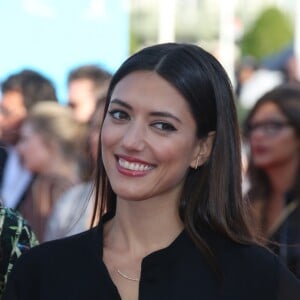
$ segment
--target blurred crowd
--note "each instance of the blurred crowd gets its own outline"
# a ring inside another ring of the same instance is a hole
[[[19,218],[23,217],[27,223],[30,240],[35,240],[27,247],[50,240],[64,237],[84,231],[91,226],[94,193],[92,180],[94,167],[97,162],[98,138],[103,115],[106,94],[111,77],[111,73],[96,65],[84,65],[70,71],[67,79],[68,95],[68,102],[65,106],[58,101],[53,83],[41,73],[28,69],[12,74],[1,80],[0,125],[0,192],[2,207],[15,211]],[[265,244],[278,254],[300,279],[300,150],[300,84],[296,79],[293,62],[289,61],[283,70],[271,70],[259,64],[251,57],[241,59],[236,69],[236,99],[238,108],[243,110],[241,125],[244,173],[243,182],[245,201],[249,201],[253,211],[253,223]]]

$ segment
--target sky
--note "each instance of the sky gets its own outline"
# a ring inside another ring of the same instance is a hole
[[[1,39],[0,54],[0,81],[4,80],[8,75],[25,68],[29,68],[40,72],[53,81],[56,87],[60,101],[65,104],[67,98],[66,79],[69,71],[75,67],[84,64],[93,63],[103,67],[113,73],[129,54],[129,18],[127,0],[122,0],[8,0],[0,2],[0,35]]]

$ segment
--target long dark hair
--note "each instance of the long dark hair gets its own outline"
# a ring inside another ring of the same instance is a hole
[[[249,113],[244,124],[244,133],[247,140],[248,134],[248,128],[253,117],[259,108],[266,103],[274,103],[277,107],[286,117],[289,123],[294,129],[299,139],[300,139],[300,83],[295,82],[291,83],[285,83],[278,86],[264,94],[256,103]],[[250,155],[249,163],[247,173],[250,183],[250,188],[248,192],[250,199],[267,199],[271,194],[271,186],[267,174],[260,168],[258,168],[254,165]],[[300,199],[300,186],[299,182],[300,174],[300,166],[299,164],[294,184],[288,192],[292,193],[294,199]]]
[[[210,54],[196,45],[171,43],[165,43],[148,47],[138,52],[127,59],[113,76],[108,92],[105,110],[106,115],[112,93],[117,83],[130,73],[140,70],[153,71],[166,80],[181,93],[188,103],[192,114],[197,124],[197,134],[198,138],[205,138],[211,130],[216,132],[211,156],[205,164],[196,170],[191,168],[188,172],[180,199],[179,214],[189,235],[204,253],[211,257],[212,252],[201,236],[202,229],[208,227],[221,234],[237,242],[246,244],[254,242],[255,238],[248,226],[248,205],[242,198],[241,181],[240,135],[231,83],[221,64]],[[112,189],[101,159],[101,147],[99,144],[99,153],[96,180],[96,190],[97,198],[94,217],[100,213],[100,217],[106,211],[114,214],[116,207],[116,195]]]

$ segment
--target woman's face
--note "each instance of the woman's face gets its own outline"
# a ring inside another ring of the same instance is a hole
[[[199,141],[196,136],[196,124],[191,114],[186,100],[166,81],[154,72],[146,71],[138,71],[130,74],[123,78],[116,86],[112,94],[110,104],[103,124],[101,137],[103,161],[106,171],[113,189],[119,198],[130,200],[142,200],[157,196],[173,197],[177,199],[189,167],[194,165],[197,156],[200,150]]]
[[[289,123],[287,118],[273,102],[266,102],[259,107],[253,116],[250,122],[250,133],[249,138],[253,162],[255,166],[262,168],[267,168],[291,162],[297,162],[299,159],[299,154],[300,142],[293,127]]]
[[[26,168],[32,172],[37,173],[46,173],[49,162],[52,158],[52,156],[49,148],[46,144],[41,135],[35,132],[30,123],[25,123],[21,126],[20,139],[17,145],[17,149],[21,157],[22,162],[25,168]]]

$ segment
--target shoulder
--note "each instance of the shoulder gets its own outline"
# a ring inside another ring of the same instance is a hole
[[[74,260],[81,260],[83,256],[90,257],[93,250],[94,252],[98,241],[97,238],[97,228],[94,228],[79,234],[65,238],[46,242],[31,249],[23,255],[18,261],[16,265],[16,269],[23,270],[32,269],[32,267],[42,271],[45,267],[46,270],[56,269],[61,264],[66,265],[70,265],[74,264]]]
[[[216,255],[222,262],[230,264],[231,267],[236,266],[236,267],[241,266],[245,267],[249,270],[253,269],[274,268],[278,267],[279,260],[278,257],[267,248],[263,246],[254,243],[252,244],[241,244],[219,234],[212,233],[209,237],[208,242],[212,249]]]
[[[94,268],[100,260],[99,245],[101,240],[98,233],[98,226],[85,232],[63,239],[46,242],[31,249],[21,256],[17,261],[8,279],[8,283],[6,289],[7,299],[11,299],[10,297],[16,293],[23,293],[27,295],[34,295],[40,290],[35,287],[46,287],[44,293],[50,293],[52,287],[58,291],[62,291],[64,286],[71,286],[78,281],[79,274],[88,274],[92,273]],[[29,299],[42,299],[39,297],[34,298],[33,296]]]
[[[255,244],[246,245],[235,242],[225,237],[213,233],[210,238],[210,243],[223,272],[226,278],[230,278],[230,282],[235,283],[239,282],[244,283],[253,290],[263,291],[267,294],[270,293],[274,293],[278,295],[289,293],[290,298],[278,297],[278,299],[299,299],[294,297],[295,292],[296,293],[300,294],[300,283],[278,256],[265,247]]]
[[[90,246],[92,246],[98,242],[98,227],[93,228],[81,233],[68,237],[47,242],[46,242],[31,250],[32,254],[37,256],[45,254],[50,251],[54,255],[59,255],[64,254],[67,252],[69,253],[70,249],[74,249],[73,254],[77,253],[78,251],[82,251],[86,248],[86,251],[90,250]]]

